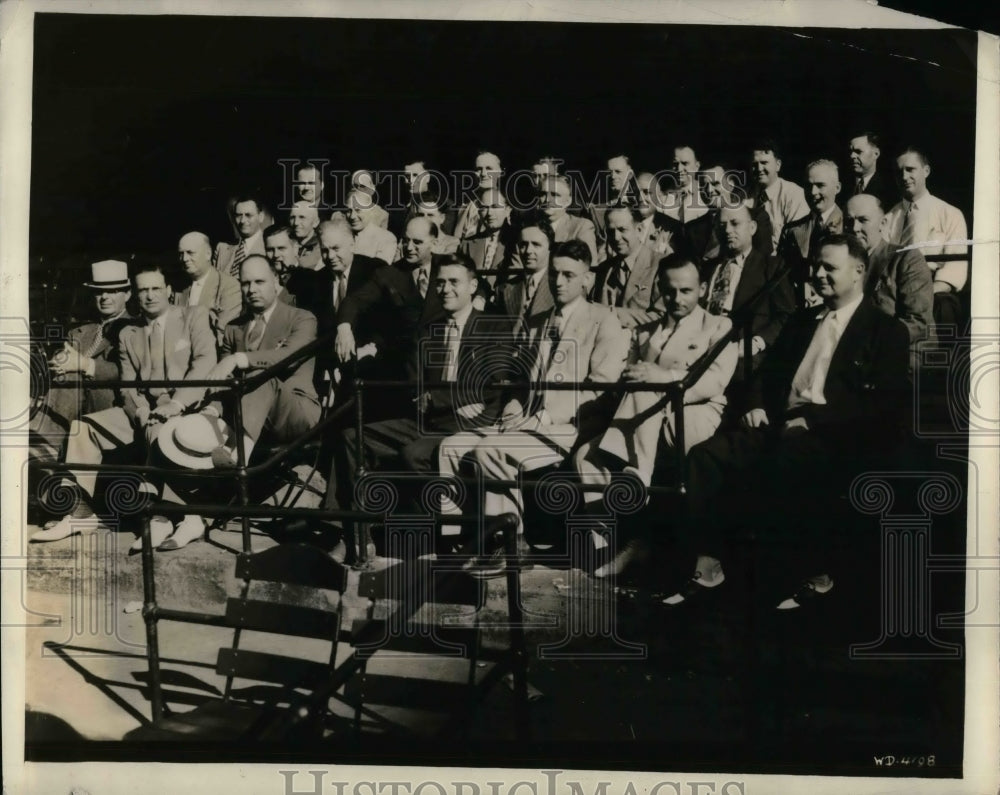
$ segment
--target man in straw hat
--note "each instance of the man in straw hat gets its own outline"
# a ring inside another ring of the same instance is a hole
[[[204,378],[217,361],[214,335],[209,324],[208,311],[203,307],[176,307],[169,304],[170,292],[162,267],[157,264],[140,267],[134,278],[143,322],[123,328],[119,338],[119,361],[122,379],[128,381],[196,380]],[[140,386],[121,389],[121,404],[85,416],[71,425],[65,459],[68,464],[100,464],[105,453],[144,440],[148,454],[164,422],[201,402],[205,391],[203,387],[168,387]],[[74,511],[31,538],[33,542],[58,540],[102,525],[91,504],[95,492],[97,472],[76,472],[75,484],[80,493]],[[154,545],[160,545],[174,529],[169,521],[156,516],[152,528]],[[164,501],[182,502],[170,485],[162,483],[162,497]],[[187,515],[181,524],[202,520]],[[131,549],[137,551],[142,547],[138,540]]]
[[[62,347],[49,362],[50,373],[58,381],[110,380],[118,378],[118,337],[122,328],[132,320],[126,308],[131,292],[126,262],[106,260],[91,264],[91,280],[83,285],[93,296],[99,320],[70,330]],[[50,389],[43,408],[32,418],[31,429],[53,448],[53,454],[57,454],[71,423],[81,415],[110,408],[115,400],[111,389],[61,389]]]

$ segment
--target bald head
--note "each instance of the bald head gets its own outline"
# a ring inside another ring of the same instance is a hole
[[[751,213],[747,205],[741,202],[734,207],[723,207],[720,211],[718,222],[721,236],[728,254],[737,254],[746,252],[750,249],[753,235],[757,229],[757,224],[752,218]]]
[[[845,207],[844,228],[845,232],[852,235],[870,252],[878,245],[882,238],[881,234],[884,221],[884,213],[879,199],[873,195],[865,194],[860,194],[849,199]]]
[[[187,275],[194,281],[205,275],[212,266],[212,253],[210,241],[206,234],[199,232],[189,232],[182,236],[178,244],[178,257]]]

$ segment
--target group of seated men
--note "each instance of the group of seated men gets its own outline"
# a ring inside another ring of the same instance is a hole
[[[674,148],[673,190],[663,191],[654,172],[634,172],[624,155],[608,160],[611,201],[572,210],[574,185],[553,157],[534,165],[535,208],[514,212],[500,187],[500,158],[482,151],[475,161],[480,184],[472,201],[456,209],[423,189],[424,163],[407,165],[411,196],[405,205],[383,210],[369,184],[348,193],[343,209],[326,216],[320,169],[301,166],[287,223],[266,224],[267,212],[259,198],[239,195],[230,205],[237,240],[213,246],[202,232],[185,233],[177,244],[187,286],[174,294],[165,264],[127,265],[113,260],[94,263],[90,282],[100,320],[74,330],[49,367],[62,380],[123,378],[141,384],[119,390],[52,390],[69,464],[92,464],[137,442],[147,463],[163,464],[147,485],[162,501],[191,502],[191,478],[173,477],[170,468],[227,469],[249,459],[259,440],[290,441],[317,425],[323,405],[342,406],[358,377],[409,382],[410,387],[367,390],[362,446],[350,418],[329,427],[330,470],[325,508],[358,506],[355,471],[387,463],[411,472],[456,477],[472,468],[487,479],[484,505],[464,505],[459,490],[440,497],[440,513],[524,514],[519,477],[552,464],[572,467],[587,486],[606,486],[622,471],[651,486],[663,453],[674,450],[682,423],[689,507],[668,524],[695,562],[693,575],[664,600],[673,607],[690,602],[725,581],[722,562],[727,534],[740,520],[720,497],[752,477],[756,497],[792,522],[819,511],[855,473],[884,459],[903,437],[916,344],[960,312],[957,295],[967,280],[962,213],[926,191],[930,167],[921,151],[906,149],[895,160],[899,202],[878,164],[878,137],[867,132],[850,139],[852,181],[841,209],[839,167],[827,158],[809,164],[804,188],[779,176],[782,159],[770,141],[753,149],[749,189],[723,163],[702,168],[690,146]],[[797,536],[795,579],[781,608],[796,608],[832,590],[826,550],[833,529],[812,519]],[[105,524],[95,510],[96,472],[77,471],[64,482],[78,497],[73,510],[31,538],[49,542]],[[242,434],[235,433],[234,372],[252,374],[281,361],[320,336],[333,342],[242,394]],[[204,536],[205,519],[190,513],[175,524],[161,516],[151,522],[153,545],[160,550],[178,549]],[[618,574],[644,553],[640,543],[613,540],[592,572],[597,578]],[[612,384],[669,385],[680,381],[710,351],[711,362],[683,394],[683,419],[675,416],[670,389],[614,390]],[[585,510],[597,518],[611,515],[598,487],[584,490]],[[922,252],[959,254],[953,261],[925,260]],[[733,322],[744,323],[747,345],[731,333]],[[220,381],[219,389],[184,384],[196,380]],[[126,309],[134,290],[138,315]]]

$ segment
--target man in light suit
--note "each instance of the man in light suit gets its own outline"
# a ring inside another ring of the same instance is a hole
[[[540,206],[549,219],[553,230],[555,243],[576,239],[584,241],[591,250],[591,262],[598,262],[597,245],[597,238],[594,224],[591,220],[570,214],[568,210],[572,203],[572,190],[569,178],[563,175],[547,177],[540,193]]]
[[[884,171],[877,168],[877,162],[881,153],[879,136],[872,132],[862,132],[850,140],[849,153],[852,173],[846,194],[848,198],[863,194],[876,196],[884,208],[891,208],[898,200],[898,191],[892,179]]]
[[[71,329],[63,346],[49,362],[50,373],[57,381],[113,380],[119,378],[118,361],[118,340],[121,329],[133,320],[126,308],[131,292],[126,262],[107,260],[91,264],[92,280],[82,285],[92,293],[99,320]],[[30,430],[40,438],[32,440],[32,454],[52,461],[58,456],[71,423],[82,415],[110,408],[114,402],[114,392],[110,389],[67,389],[49,389],[42,408],[31,417]]]
[[[688,514],[679,527],[681,545],[696,557],[694,577],[664,601],[672,607],[698,601],[726,581],[722,565],[726,531],[735,524],[748,523],[757,528],[781,528],[787,531],[789,564],[801,584],[792,596],[779,602],[779,609],[796,609],[824,598],[832,590],[830,543],[845,527],[835,507],[844,491],[859,472],[886,467],[906,431],[906,407],[910,392],[906,374],[908,338],[904,325],[876,309],[863,295],[867,256],[864,247],[850,235],[829,236],[820,245],[814,269],[814,287],[825,305],[802,310],[787,323],[755,380],[741,429],[715,436],[691,450],[688,459]],[[750,504],[733,496],[736,489],[750,496]]]
[[[720,236],[723,240],[722,256],[705,264],[705,272],[708,288],[703,304],[710,314],[729,316],[741,313],[760,289],[778,273],[780,265],[774,258],[765,256],[751,246],[756,227],[749,208],[744,203],[732,208],[724,208],[719,212]],[[754,308],[751,322],[753,366],[757,368],[764,350],[772,345],[785,321],[796,310],[790,280],[785,276]],[[741,343],[738,354],[743,357],[745,348]],[[741,369],[734,380],[740,378]]]
[[[628,353],[629,337],[610,308],[588,302],[587,297],[593,285],[589,247],[581,241],[574,240],[555,245],[549,275],[555,306],[548,312],[531,320],[528,338],[532,354],[531,381],[538,382],[583,382],[577,391],[532,389],[508,398],[498,423],[490,428],[457,434],[442,442],[439,452],[441,473],[458,474],[463,457],[470,455],[487,479],[516,480],[520,474],[564,461],[579,439],[588,439],[603,431],[609,418],[608,394],[586,388],[586,383],[614,383],[620,378]],[[511,511],[520,516],[523,508],[520,488],[487,486],[484,514],[492,516]],[[455,512],[455,506],[445,502],[443,512]]]
[[[525,335],[531,320],[548,312],[554,304],[548,277],[554,233],[547,215],[536,210],[519,218],[517,224],[517,254],[523,270],[513,272],[497,287],[491,309],[496,314],[507,316],[514,321],[514,335],[520,337]]]
[[[185,273],[192,282],[176,296],[175,304],[179,306],[202,306],[208,309],[210,322],[216,335],[217,344],[221,345],[225,326],[240,313],[242,306],[239,283],[231,276],[212,267],[212,251],[209,238],[201,232],[189,232],[181,238],[178,245],[178,256]]]
[[[778,247],[778,255],[789,268],[798,306],[815,305],[820,302],[809,285],[811,277],[811,260],[822,237],[832,234],[840,234],[843,230],[843,214],[835,202],[841,188],[838,169],[835,163],[829,160],[816,160],[807,167],[806,199],[811,212],[802,218],[785,225]]]
[[[807,215],[809,210],[803,189],[798,185],[779,176],[782,162],[776,144],[772,141],[762,141],[753,148],[751,172],[756,184],[754,195],[754,205],[766,208],[772,227],[772,254],[776,253],[784,226]]]
[[[268,368],[316,339],[317,321],[310,312],[292,307],[278,300],[278,280],[276,271],[265,257],[251,256],[241,266],[241,288],[247,311],[227,325],[220,352],[222,357],[209,373],[208,379],[226,380],[237,369],[248,372]],[[245,455],[248,460],[253,447],[264,433],[279,442],[292,440],[316,424],[320,415],[320,406],[313,383],[314,357],[308,357],[289,371],[277,375],[242,397]],[[232,466],[235,462],[235,448],[234,444],[212,453],[215,466]],[[227,410],[222,413],[232,425],[232,414]]]
[[[865,292],[876,306],[890,316],[898,318],[907,328],[911,344],[926,338],[933,323],[933,291],[931,270],[918,249],[905,249],[886,242],[881,236],[884,214],[877,196],[860,194],[848,200],[846,211],[847,232],[855,236],[867,250],[869,264],[865,282]]]
[[[475,194],[472,200],[460,208],[458,212],[454,229],[454,236],[461,240],[476,235],[481,231],[480,220],[480,211],[482,207],[482,197],[487,191],[496,189],[500,187],[503,171],[499,156],[488,150],[480,150],[477,154],[475,160],[475,171],[477,182]]]
[[[135,274],[135,287],[144,323],[125,327],[119,335],[119,365],[122,379],[128,381],[203,379],[216,362],[216,345],[206,309],[200,306],[176,307],[169,304],[170,290],[161,266],[147,264]],[[205,393],[204,387],[123,387],[121,404],[83,417],[72,424],[66,450],[66,463],[100,464],[106,451],[122,448],[137,441],[145,442],[147,458],[164,422],[200,403]],[[76,485],[81,493],[77,508],[53,527],[35,536],[34,540],[55,540],[101,525],[91,506],[98,473],[88,471],[76,473]],[[174,529],[169,521],[158,517],[153,528],[155,545],[161,544]],[[182,502],[169,484],[162,483],[162,496],[165,501]]]
[[[625,369],[624,380],[639,383],[669,383],[683,380],[691,366],[723,339],[733,326],[727,318],[710,315],[698,304],[706,289],[695,260],[674,252],[661,260],[657,277],[666,306],[666,315],[639,328],[638,359]],[[663,392],[630,392],[623,395],[606,433],[580,447],[573,459],[583,483],[610,486],[612,470],[628,469],[638,475],[646,487],[650,486],[657,454],[661,445],[670,450],[675,448],[676,420],[670,400]],[[726,402],[725,392],[738,360],[737,345],[732,341],[713,361],[701,378],[685,392],[683,418],[685,451],[712,436],[719,427]],[[594,575],[601,577],[620,573],[645,547],[640,541],[623,545],[613,561],[598,568]],[[602,500],[602,492],[588,491],[583,494],[586,504]]]
[[[239,273],[239,268],[245,258],[252,254],[264,255],[263,229],[268,216],[261,201],[252,195],[240,195],[231,201],[230,217],[238,236],[236,243],[217,243],[214,256],[214,265],[220,272],[225,273],[236,279]]]
[[[935,254],[966,255],[968,233],[965,218],[960,210],[929,193],[926,184],[930,171],[929,161],[922,151],[909,146],[896,160],[897,178],[904,198],[887,213],[883,234],[888,242],[905,247],[917,246],[925,256]],[[957,295],[965,286],[968,276],[968,261],[963,258],[944,262],[928,262],[933,272],[934,308],[935,320],[940,324],[955,324],[959,322],[961,310]]]
[[[356,254],[382,260],[386,265],[394,261],[397,247],[396,237],[386,229],[379,226],[377,222],[382,211],[372,193],[364,190],[352,190],[347,196],[347,220],[355,236],[354,250]]]
[[[641,242],[642,214],[638,209],[622,207],[607,209],[605,227],[608,238],[607,246],[614,254],[596,267],[591,301],[612,307],[623,327],[627,329],[658,320],[665,312],[657,281],[657,255]]]

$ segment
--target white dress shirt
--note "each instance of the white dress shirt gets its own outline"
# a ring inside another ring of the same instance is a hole
[[[836,310],[825,310],[818,315],[820,321],[792,381],[787,408],[793,408],[803,404],[825,405],[824,387],[832,358],[844,330],[864,297],[863,292],[852,302]]]

